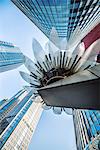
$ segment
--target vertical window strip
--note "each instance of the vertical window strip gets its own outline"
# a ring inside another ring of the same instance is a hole
[[[47,26],[49,25],[50,27],[50,23],[48,21],[46,16],[45,15],[45,14],[42,9],[40,5],[39,4],[38,0],[35,0],[35,1],[37,4],[43,15],[42,19],[44,16],[44,20]],[[34,5],[35,5],[35,4],[34,3]],[[40,16],[40,13],[39,14]]]
[[[99,7],[97,11],[96,9],[95,13],[94,11],[93,14],[89,15],[89,16],[85,22],[85,23],[82,28],[82,30],[85,28],[87,28],[87,26],[92,24],[93,21],[94,23],[95,18],[99,18]]]
[[[48,11],[46,7],[46,5],[45,5],[43,0],[41,0],[46,12],[48,17],[48,20],[50,20],[52,26],[52,21],[48,13]]]
[[[79,110],[75,110],[77,111],[77,122],[79,130],[80,140],[81,150],[83,147],[83,141],[82,132],[80,119],[79,114]]]
[[[47,0],[48,2],[50,11],[52,16],[53,22],[56,28],[56,23],[53,15],[51,5],[50,6],[50,2],[51,1]]]
[[[92,22],[88,22],[87,26],[86,26],[82,29],[83,39],[98,23],[98,21],[99,13],[98,15],[94,14],[97,16],[94,20],[94,18],[90,21]],[[97,13],[98,13],[98,12],[97,11]]]
[[[41,31],[45,34],[48,36],[48,34],[44,28],[43,29],[43,25],[42,27],[40,23],[39,24],[39,19],[36,20],[34,17],[30,16],[30,13],[26,11],[28,10],[26,9],[22,9],[22,7],[20,7],[19,2],[17,5],[18,0],[16,3],[16,4],[22,11],[35,25],[39,28],[40,28]],[[20,2],[22,2],[21,0]],[[43,21],[42,19],[41,21]],[[47,33],[45,33],[45,32],[46,32]]]
[[[75,5],[75,0],[73,0],[73,4],[72,5],[71,3],[72,7],[70,10],[71,11],[72,9],[72,12],[70,12],[70,15],[71,19],[69,20],[68,29],[68,36],[67,34],[68,38],[72,35],[71,34],[72,29],[70,30],[69,30],[71,26],[72,18],[74,13]],[[76,14],[77,14],[77,13],[76,12]],[[76,16],[76,15],[75,14],[75,16]]]
[[[74,19],[74,21],[72,25],[72,29],[70,34],[72,34],[72,33],[74,30],[75,29],[74,26],[77,26],[79,20],[78,17],[78,13],[79,15],[80,16],[81,16],[83,11],[80,12],[80,8],[84,7],[85,5],[84,1],[82,2],[81,0],[78,5],[76,15]],[[83,5],[84,5],[84,6],[83,7]],[[79,17],[79,18],[80,18],[81,17]],[[77,22],[77,23],[76,24],[76,22]]]
[[[99,9],[99,5],[98,8],[94,11],[93,11],[96,6],[96,3],[92,8],[90,13],[92,14],[88,15],[87,13],[87,15],[86,21],[84,21],[85,22],[83,26],[83,27],[87,25],[87,21],[89,23],[90,21],[91,23],[91,21],[94,17],[95,12]],[[83,23],[83,21],[83,19],[81,24],[80,23],[80,27],[81,25]],[[88,14],[89,9],[87,12]],[[85,20],[85,17],[84,18]]]
[[[92,6],[93,4],[92,5],[93,1],[94,0],[91,0],[89,4],[88,3],[88,7],[85,2],[85,6],[84,6],[82,14],[83,14],[83,13],[85,9],[84,18],[83,16],[81,22],[79,19],[79,25],[80,27],[82,23],[88,12]],[[88,9],[86,8],[89,7]],[[81,14],[81,16],[82,16],[82,15]]]

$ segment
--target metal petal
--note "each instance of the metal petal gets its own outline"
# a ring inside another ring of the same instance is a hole
[[[69,115],[72,115],[72,109],[70,108],[63,108],[64,112]]]
[[[50,34],[50,39],[58,48],[60,46],[59,43],[60,42],[59,37],[57,31],[55,27],[52,27]]]
[[[34,101],[36,103],[42,103],[43,101],[41,97],[39,96],[37,96]]]
[[[89,47],[85,52],[83,56],[79,62],[77,66],[75,71],[76,71],[85,63],[86,63],[87,60],[92,62],[96,60],[95,59],[99,52],[100,43],[100,39],[98,40],[97,40],[89,46]]]
[[[63,50],[67,50],[68,49],[67,45],[68,47],[67,40],[66,38],[63,38],[60,43],[60,49]]]
[[[32,90],[34,94],[36,91],[36,89],[30,86],[23,86],[23,88],[27,91],[31,91]]]
[[[51,106],[47,106],[44,102],[42,105],[42,107],[44,110],[48,110],[51,109]]]
[[[72,32],[72,34],[70,35],[70,39],[68,40],[68,47],[69,47],[69,49],[70,49],[75,46],[76,47],[81,42],[81,39],[82,39],[82,32],[79,26],[76,27],[75,30]],[[75,45],[76,45],[76,46]]]
[[[36,67],[34,63],[31,59],[26,56],[25,57],[25,62],[24,63],[26,67],[30,72],[35,72],[33,71],[37,68]]]
[[[80,42],[82,43],[79,43],[73,52],[72,56],[73,55],[78,55],[78,57],[80,57],[84,54],[85,50],[85,47],[84,42]]]
[[[60,115],[62,111],[62,108],[60,107],[53,107],[53,111],[55,114],[59,114]]]
[[[33,77],[32,77],[27,73],[20,71],[20,74],[23,79],[27,82],[31,84],[31,83],[35,85],[40,85],[40,83],[35,81]]]
[[[32,44],[33,52],[35,57],[37,61],[43,61],[45,58],[45,53],[39,42],[35,39],[33,39]]]

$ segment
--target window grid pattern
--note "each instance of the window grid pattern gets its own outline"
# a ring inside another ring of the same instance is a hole
[[[73,33],[77,26],[81,26],[80,27],[83,33],[84,36],[84,34],[86,35],[88,31],[87,30],[86,31],[87,27],[91,29],[93,25],[98,19],[99,21],[99,0],[79,0],[81,1],[75,0],[38,0],[26,0],[28,1],[22,0],[17,0],[19,1],[12,0],[22,11],[35,25],[39,27],[40,30],[48,37],[50,36],[50,32],[53,26],[54,27],[55,27],[58,33],[59,37],[65,37],[68,39],[69,39],[72,33]]]
[[[28,94],[28,92],[24,90],[20,90],[22,91],[18,92],[18,94],[12,97],[8,102],[9,103],[7,103],[1,108],[0,113],[0,125],[2,128],[4,120],[6,119],[8,123],[9,124],[5,124],[7,125],[2,129],[1,127],[0,132],[1,134],[6,128],[17,114],[18,114],[19,110],[21,110],[24,106],[28,100],[32,95],[34,93],[30,92]]]
[[[2,147],[10,136],[21,120],[25,114],[28,110],[31,105],[32,105],[33,101],[32,100],[28,100],[26,104],[24,106],[19,112],[17,115],[14,119],[5,130],[1,135],[0,138],[0,148],[2,148]]]
[[[2,44],[0,44],[0,72],[2,72],[8,70],[13,69],[19,66],[24,63],[24,55],[20,52],[19,48],[11,45],[8,45],[4,43]]]
[[[68,33],[68,37],[70,37],[70,36],[78,25],[82,31],[82,32],[86,32],[85,31],[84,29],[88,27],[89,31],[91,29],[91,25],[95,23],[95,19],[98,18],[99,20],[99,14],[98,16],[99,10],[99,1],[97,0],[94,1],[94,0],[89,1],[91,0],[85,1],[81,0],[80,3],[79,8],[78,6],[77,11],[74,7],[73,10],[72,14],[70,11],[70,13],[71,17],[70,17],[69,21],[70,20]],[[78,15],[73,16],[73,14],[76,10],[76,14]],[[94,20],[93,21],[93,22],[90,21]],[[87,33],[88,32],[84,33],[87,34]],[[96,15],[94,14],[97,13]],[[89,24],[89,28],[88,26]]]
[[[92,110],[74,110],[73,113],[74,117],[74,121],[76,134],[76,141],[78,150],[82,150],[84,149],[89,150],[89,147],[93,148],[92,147],[92,146],[96,147],[97,146],[96,144],[98,143],[95,143],[96,139],[98,140],[96,141],[100,140],[100,111]]]
[[[28,145],[29,145],[31,139],[36,127],[42,112],[41,103],[37,104],[38,103],[32,103],[28,109],[24,116],[19,123],[15,129],[12,133],[7,141],[4,145],[2,149],[3,150],[3,149],[8,150],[14,149],[23,150],[28,149]]]

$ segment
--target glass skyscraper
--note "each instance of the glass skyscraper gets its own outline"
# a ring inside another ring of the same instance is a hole
[[[11,43],[6,42],[2,41],[0,41],[0,72],[2,72],[14,69],[18,67],[24,63],[24,56],[21,52],[19,48],[15,46]]]
[[[73,113],[74,123],[76,136],[76,140],[77,150],[99,150],[100,148],[100,111],[92,110],[74,110]]]
[[[24,90],[20,90],[19,92],[15,94],[12,98],[4,100],[1,100],[0,103],[0,124],[3,120],[4,119],[5,119],[8,114],[15,108],[15,110],[17,105],[18,107],[18,103],[19,105],[22,101],[22,98],[24,97],[21,97],[25,95],[26,91]],[[11,115],[12,117],[12,112]]]
[[[99,23],[99,0],[26,0],[21,0],[15,1],[17,0],[12,0],[15,5],[41,30],[47,37],[50,37],[50,32],[53,26],[54,27],[55,27],[58,33],[59,37],[61,37],[69,39],[74,30],[79,26],[82,32],[82,38],[95,26]]]
[[[5,150],[18,149],[22,149],[24,150],[28,149],[28,146],[30,142],[32,136],[34,132],[38,122],[41,115],[42,111],[41,103],[37,103],[33,102],[34,100],[33,91],[27,91],[24,89],[22,90],[21,90],[9,100],[1,105],[0,114],[0,120],[1,118],[0,125],[0,149]]]

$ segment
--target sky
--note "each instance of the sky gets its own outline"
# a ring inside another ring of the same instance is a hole
[[[34,59],[33,53],[32,50],[32,38],[36,38],[44,48],[46,43],[48,39],[46,37],[27,17],[9,0],[0,0],[0,40],[3,41],[10,42],[19,47],[23,53],[32,59]],[[63,115],[57,115],[53,114],[52,110],[48,110],[50,111],[43,111],[43,113],[40,120],[36,130],[32,138],[31,142],[29,146],[29,150],[33,150],[33,148],[36,150],[76,150],[75,141],[74,129],[72,116],[69,116],[64,113],[61,114]],[[19,73],[19,71],[26,71],[27,73],[27,69],[23,65],[18,68],[13,70],[2,73],[0,73],[0,99],[13,97],[12,96],[15,94],[25,85],[27,85],[27,84],[21,77]]]

